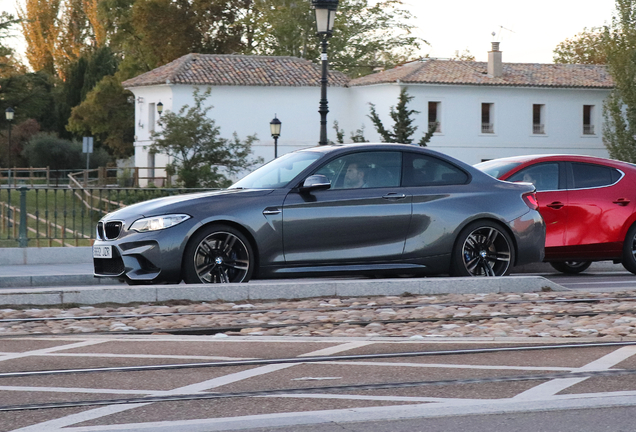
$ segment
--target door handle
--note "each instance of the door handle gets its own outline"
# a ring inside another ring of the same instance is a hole
[[[267,208],[262,211],[263,215],[267,216],[272,215],[276,215],[281,213],[281,209],[277,208]]]
[[[382,196],[383,199],[392,200],[398,200],[406,198],[406,196],[405,194],[393,193],[388,193],[388,194]]]
[[[556,201],[546,205],[546,207],[547,207],[554,209],[561,209],[564,205],[563,203],[559,201]]]
[[[613,201],[613,203],[621,206],[627,206],[630,202],[630,200],[625,198],[618,198],[617,200]]]

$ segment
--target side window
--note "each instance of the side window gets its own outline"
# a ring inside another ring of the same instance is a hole
[[[404,169],[403,186],[423,186],[440,185],[463,184],[468,181],[468,175],[461,169],[453,165],[434,157],[412,153],[405,153],[404,158]]]
[[[621,177],[621,173],[617,170],[610,167],[600,165],[581,163],[571,163],[574,185],[572,186],[575,189],[589,188],[607,186],[616,183]]]
[[[324,165],[314,173],[324,175],[330,180],[332,185],[331,189],[377,188],[386,187],[396,187],[400,185],[401,167],[401,152],[360,152],[346,155],[333,160]]]
[[[537,191],[553,191],[559,189],[559,163],[543,163],[524,168],[507,179],[507,181],[514,182],[518,181],[529,182],[535,185]]]

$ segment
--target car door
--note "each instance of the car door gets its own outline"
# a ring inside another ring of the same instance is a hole
[[[566,233],[566,246],[578,253],[592,253],[602,258],[605,254],[610,257],[621,253],[623,240],[621,232],[624,223],[631,215],[634,210],[634,204],[629,198],[632,194],[630,185],[625,181],[621,181],[623,173],[616,168],[598,164],[575,162],[570,162],[568,165],[571,184],[568,194],[569,221]]]
[[[566,187],[566,172],[564,163],[555,161],[537,163],[525,167],[506,179],[513,182],[522,181],[533,183],[537,190],[536,194],[539,206],[539,211],[543,218],[546,226],[546,258],[566,245],[566,232],[569,218],[568,197],[568,191]]]
[[[405,246],[405,260],[425,260],[429,257],[442,257],[450,254],[455,239],[453,234],[455,229],[465,217],[465,212],[452,210],[462,208],[465,204],[465,199],[467,190],[466,185],[469,181],[469,175],[460,168],[436,157],[427,154],[405,152],[403,160],[403,179],[402,183],[406,190],[413,198],[413,214]]]
[[[401,171],[401,152],[387,151],[349,153],[328,162],[313,173],[326,176],[331,182],[331,188],[327,190],[316,190],[311,192],[291,191],[286,198],[283,207],[283,245],[286,264],[294,265],[368,263],[374,261],[399,260],[402,255],[406,234],[411,216],[411,197],[405,193],[400,185]]]

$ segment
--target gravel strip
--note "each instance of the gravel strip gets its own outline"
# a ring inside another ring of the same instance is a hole
[[[0,322],[0,335],[88,333],[95,332],[123,332],[141,330],[154,330],[159,333],[174,329],[221,327],[245,327],[239,331],[227,331],[226,335],[276,336],[361,337],[387,336],[419,338],[451,337],[497,337],[618,338],[636,336],[636,300],[620,299],[633,296],[631,292],[598,293],[548,293],[462,295],[344,298],[334,298],[254,303],[191,303],[183,301],[166,305],[145,304],[132,306],[98,307],[91,306],[68,309],[0,309],[0,319],[63,317],[60,321]],[[115,317],[86,320],[73,319],[84,316],[142,315],[176,313],[211,313],[207,315],[149,316],[130,318]],[[579,298],[605,298],[602,302],[580,303],[530,303],[545,300]],[[362,321],[412,319],[443,319],[443,321],[429,322],[350,324]],[[395,306],[421,304],[416,307],[400,309]],[[210,311],[234,311],[239,313],[225,314]],[[277,325],[291,325],[279,328],[266,328]],[[503,301],[520,303],[494,304]],[[442,303],[469,303],[476,303],[447,305]],[[372,305],[373,309],[358,308]],[[568,313],[578,316],[559,316]],[[336,307],[342,310],[327,310]],[[301,309],[320,309],[308,311]]]

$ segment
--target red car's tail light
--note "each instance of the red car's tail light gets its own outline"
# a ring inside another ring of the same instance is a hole
[[[529,192],[524,194],[523,193],[522,197],[524,201],[528,206],[530,208],[533,210],[538,210],[539,208],[537,197],[535,192]]]

